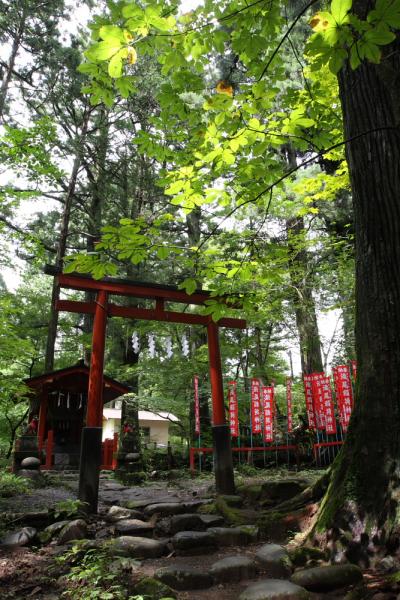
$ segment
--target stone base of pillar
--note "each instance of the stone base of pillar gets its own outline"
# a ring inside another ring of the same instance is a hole
[[[85,503],[84,509],[89,513],[97,513],[98,502],[99,479],[101,462],[102,442],[102,427],[84,427],[82,431],[79,476],[79,487],[78,496],[79,500]]]
[[[231,445],[230,427],[227,425],[212,426],[214,457],[214,467],[216,487],[217,493],[224,494],[235,494],[235,489]]]

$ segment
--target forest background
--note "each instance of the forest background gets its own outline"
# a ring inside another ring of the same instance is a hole
[[[42,270],[45,262],[84,272],[179,285],[190,293],[198,286],[240,298],[249,326],[246,332],[221,331],[224,375],[239,379],[240,421],[249,423],[249,377],[260,377],[265,384],[275,382],[279,407],[284,414],[286,376],[296,375],[294,390],[295,415],[305,413],[300,373],[319,371],[354,358],[354,224],[335,67],[310,56],[311,18],[319,7],[313,2],[231,4],[230,11],[242,11],[247,21],[239,39],[225,5],[177,11],[175,2],[149,3],[145,13],[136,3],[38,2],[1,2],[0,40],[2,44],[0,106],[2,167],[0,197],[1,268],[16,275],[13,285],[1,284],[0,378],[0,450],[5,457],[28,409],[23,378],[90,358],[91,318],[52,312],[57,291]],[[182,436],[188,438],[193,425],[193,374],[201,377],[203,425],[210,423],[206,336],[201,329],[155,323],[111,319],[107,336],[106,373],[133,386],[142,409],[170,410],[180,418]],[[217,320],[226,309],[215,300],[205,310]],[[152,358],[147,345],[150,332],[155,335],[157,354]],[[334,325],[321,331],[322,317],[332,311]],[[115,25],[120,18],[129,19],[134,34]],[[189,340],[189,357],[182,354],[183,335]],[[168,36],[171,26],[186,32],[184,36]],[[139,333],[140,350],[132,345],[132,333]],[[166,343],[171,336],[173,357],[167,358]],[[283,41],[275,55],[265,47],[265,39],[275,48]],[[207,9],[215,17],[206,22]]]

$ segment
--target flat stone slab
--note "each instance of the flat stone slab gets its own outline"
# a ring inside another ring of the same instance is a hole
[[[288,581],[276,579],[265,579],[253,584],[246,588],[239,597],[239,600],[308,600],[310,597],[309,592],[303,588]]]
[[[139,518],[142,516],[141,512],[123,507],[122,506],[114,505],[109,508],[106,515],[106,519],[112,522],[115,522],[124,519],[135,518]]]
[[[144,536],[145,537],[148,535],[152,535],[154,528],[154,524],[137,519],[123,519],[117,521],[115,525],[115,529],[119,534],[124,535]]]
[[[206,552],[215,550],[217,546],[215,538],[213,534],[209,532],[185,531],[176,533],[171,541],[174,549],[178,555],[194,555],[203,554]]]
[[[14,547],[25,546],[29,544],[33,540],[36,535],[37,531],[34,527],[23,527],[19,531],[7,533],[0,541],[0,547],[5,548],[10,548]]]
[[[211,566],[210,573],[216,583],[221,583],[238,582],[247,579],[253,578],[256,574],[256,566],[253,560],[252,560],[246,556],[242,556],[237,556],[227,557],[216,562]]]
[[[294,573],[291,578],[291,581],[311,591],[319,592],[323,592],[343,587],[360,582],[363,578],[362,571],[358,566],[351,564],[344,564],[342,565],[332,565],[301,570]]]
[[[231,527],[211,527],[206,530],[213,535],[216,541],[219,546],[244,545],[256,542],[258,538],[258,527],[251,525],[243,525],[245,526]]]
[[[186,512],[186,507],[184,503],[174,502],[170,502],[168,503],[160,503],[150,504],[144,508],[144,512],[145,516],[151,516],[156,513],[160,514],[162,516],[167,516],[179,514]]]
[[[128,487],[123,485],[116,482],[104,481],[104,480],[100,482],[102,488],[106,491],[121,491],[129,489]]]
[[[167,550],[166,542],[137,536],[121,536],[117,538],[109,540],[103,546],[108,549],[110,553],[119,556],[125,556],[133,558],[140,558],[144,559],[149,558],[158,558],[164,555]]]
[[[255,557],[258,564],[267,572],[268,576],[278,579],[291,577],[292,569],[292,565],[288,553],[282,546],[275,544],[265,544],[256,552]]]
[[[196,513],[188,513],[184,514],[172,515],[170,522],[170,531],[173,535],[181,531],[203,531],[206,529],[206,525],[200,515]]]
[[[184,590],[205,589],[211,587],[213,584],[213,579],[210,574],[204,572],[196,569],[190,566],[181,565],[179,566],[170,566],[159,569],[155,574],[156,578],[172,588],[176,590]]]
[[[200,514],[199,512],[199,516],[207,528],[214,527],[222,526],[225,522],[223,517],[220,515],[214,515]]]

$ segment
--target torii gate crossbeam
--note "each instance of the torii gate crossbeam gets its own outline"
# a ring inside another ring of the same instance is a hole
[[[65,300],[59,300],[54,309],[61,311],[94,314],[91,361],[89,380],[86,426],[83,430],[80,469],[79,498],[88,503],[92,512],[97,512],[99,474],[101,450],[103,370],[107,320],[108,315],[128,318],[200,325],[207,327],[210,380],[211,384],[214,458],[214,467],[217,492],[227,494],[234,493],[234,483],[230,433],[229,427],[226,423],[218,327],[241,328],[247,327],[244,319],[225,318],[215,322],[208,316],[190,313],[165,310],[165,302],[203,305],[213,297],[210,292],[199,290],[190,295],[174,286],[169,286],[109,278],[96,280],[84,275],[59,273],[54,267],[46,267],[46,274],[56,275],[59,288],[96,292],[96,302],[84,302]],[[109,302],[109,296],[126,296],[154,300],[156,306],[152,308],[123,307]]]

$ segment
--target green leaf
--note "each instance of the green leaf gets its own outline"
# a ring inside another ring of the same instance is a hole
[[[362,50],[365,57],[366,58],[371,62],[377,64],[379,64],[381,59],[381,52],[379,48],[376,44],[370,43],[364,43],[362,46]]]
[[[354,70],[361,64],[361,60],[358,46],[357,42],[356,44],[355,42],[351,48],[350,55],[350,65],[353,70]]]
[[[400,28],[400,0],[377,0],[374,10],[369,13],[367,17],[368,22],[379,22],[383,23],[388,26],[394,28]]]
[[[301,117],[301,118],[295,120],[296,125],[298,125],[302,127],[310,127],[314,125],[315,125],[315,121],[313,119],[305,117]]]
[[[142,17],[144,23],[144,10],[137,5],[138,4],[131,3],[126,5],[122,8],[122,13],[124,17],[124,18],[137,17]]]
[[[194,293],[194,292],[197,288],[197,283],[195,279],[189,278],[183,281],[179,286],[179,288],[184,289],[190,295]]]
[[[381,26],[370,30],[366,32],[364,36],[365,40],[372,44],[381,45],[385,45],[390,43],[396,39],[396,37],[394,33],[390,31],[385,27]]]
[[[121,52],[119,52],[113,56],[110,61],[108,65],[108,72],[111,78],[117,78],[121,77],[122,73],[122,59]]]
[[[352,0],[332,0],[331,7],[331,13],[334,19],[338,25],[341,25],[349,22],[348,13],[352,6]]]
[[[159,246],[161,247],[157,248],[157,256],[162,260],[166,259],[170,255],[170,251],[169,248],[163,246]]]
[[[340,70],[343,66],[344,62],[347,57],[347,52],[343,49],[337,48],[332,49],[332,55],[329,64],[329,68],[332,73],[336,75]]]
[[[95,75],[98,73],[98,69],[99,69],[97,65],[90,62],[85,62],[81,64],[77,67],[77,71],[81,73],[91,75]]]
[[[235,163],[235,157],[233,153],[229,149],[225,149],[222,154],[222,161],[229,166]]]
[[[112,25],[105,25],[100,28],[99,33],[99,37],[103,40],[107,41],[112,40],[119,41],[122,43],[125,41],[124,38],[123,30],[116,26]]]
[[[95,62],[100,61],[107,60],[117,53],[121,47],[121,43],[115,39],[111,39],[113,40],[99,42],[94,44],[84,53],[87,58]]]
[[[123,98],[128,98],[131,93],[135,91],[134,83],[133,82],[132,78],[128,76],[118,78],[115,83],[116,87],[120,93]]]
[[[185,182],[184,180],[177,180],[172,183],[169,187],[165,189],[164,193],[167,195],[174,195],[178,193],[184,188]]]

